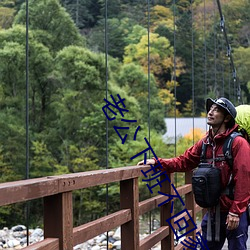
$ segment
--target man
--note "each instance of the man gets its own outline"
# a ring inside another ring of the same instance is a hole
[[[206,157],[207,161],[211,161],[216,167],[221,169],[221,184],[224,191],[230,181],[231,176],[234,188],[233,195],[230,199],[225,191],[220,198],[220,237],[215,240],[215,213],[213,209],[209,212],[209,217],[207,212],[202,221],[202,234],[204,239],[207,239],[207,231],[208,217],[211,218],[212,228],[212,241],[208,241],[207,244],[210,250],[221,250],[227,237],[228,241],[228,250],[247,250],[246,244],[248,235],[248,224],[247,209],[250,198],[250,147],[248,142],[239,135],[234,140],[232,145],[233,167],[232,172],[227,162],[223,159],[223,146],[226,139],[231,133],[238,130],[238,126],[235,122],[236,114],[236,110],[234,106],[228,99],[222,97],[216,100],[207,99],[206,103],[207,115],[207,124],[211,126],[204,138],[188,149],[183,154],[175,158],[167,159],[157,158],[163,168],[162,170],[169,173],[178,172],[184,172],[189,171],[197,167],[200,162],[203,143],[207,144]],[[146,165],[156,165],[156,159],[148,159]],[[221,158],[224,160],[216,161],[215,158]],[[143,160],[137,165],[144,165]]]

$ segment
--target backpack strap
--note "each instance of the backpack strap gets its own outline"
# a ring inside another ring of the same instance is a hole
[[[233,166],[233,162],[232,149],[232,144],[234,139],[238,136],[242,136],[242,134],[238,132],[234,132],[232,133],[227,137],[225,142],[223,146],[223,152],[225,159],[227,162],[231,170],[232,170]]]
[[[223,152],[225,159],[227,162],[232,172],[233,168],[233,163],[232,148],[232,144],[234,139],[238,136],[242,136],[242,134],[238,132],[233,132],[227,137],[225,142],[223,146]],[[232,201],[234,198],[234,185],[232,179],[232,173],[228,184],[227,185],[226,190],[225,188],[224,194],[226,194]]]
[[[205,162],[206,158],[207,144],[203,142],[202,143],[202,151],[200,157],[200,162],[204,162],[202,163],[206,162],[206,160]]]

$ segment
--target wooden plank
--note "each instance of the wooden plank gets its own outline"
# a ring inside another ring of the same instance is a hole
[[[139,250],[139,195],[138,178],[134,178],[134,179],[125,180],[121,181],[120,186],[120,203],[121,209],[130,209],[131,211],[131,221],[130,221],[126,223],[121,226],[121,249],[138,250]]]
[[[32,244],[24,248],[21,249],[26,250],[59,250],[59,239],[53,238],[46,238],[48,239],[44,239],[43,241]]]
[[[192,192],[192,185],[190,184],[185,184],[185,185],[178,187],[177,190],[180,196],[187,194]]]
[[[0,184],[0,206],[16,203],[44,197],[44,196],[53,195],[57,193],[58,193],[58,180],[55,176],[55,178],[51,177],[46,177],[42,178],[37,178],[26,180],[17,181],[13,182],[3,183]]]
[[[142,175],[141,170],[142,166],[132,166],[128,167],[124,167],[112,169],[91,171],[78,173],[61,175],[57,176],[50,176],[41,178],[37,178],[4,183],[0,183],[0,206],[41,198],[59,193],[64,192],[86,188],[108,183],[117,182],[128,179],[135,178]],[[145,171],[150,167],[144,166]]]
[[[79,189],[91,187],[114,182],[118,182],[124,180],[135,178],[142,176],[142,171],[141,173],[142,166],[129,166],[131,167],[126,167],[110,169],[106,169],[79,173],[70,174],[58,176],[59,180],[59,186],[60,192],[62,192]],[[146,170],[150,168],[147,166],[144,166],[145,171]]]
[[[174,217],[174,222],[180,220],[181,218],[185,218],[186,222],[189,218],[188,214],[184,215],[186,216],[180,215],[175,218]],[[191,217],[192,215],[193,217],[193,213],[192,210],[188,210],[188,211]],[[175,223],[173,227],[176,229],[178,228],[178,225],[176,224]]]
[[[164,238],[168,236],[169,232],[169,226],[165,226],[161,227],[151,234],[149,235],[145,238],[140,241],[140,250],[146,250],[150,249],[156,244],[160,241],[164,239]]]
[[[162,202],[167,198],[162,195],[158,195],[156,196],[155,196],[146,200],[140,202],[139,205],[139,215],[142,215],[158,207],[158,203],[159,204]]]
[[[73,229],[73,238],[74,246],[81,243],[93,238],[94,237],[108,231],[113,229],[129,221],[131,221],[131,213],[130,209],[124,209],[119,211],[103,217],[94,221],[85,224],[77,227]]]
[[[146,200],[140,202],[139,205],[139,214],[142,215],[156,208],[158,208],[159,203],[160,204],[166,200],[166,196],[162,195],[159,195],[152,197]],[[189,184],[185,185],[184,185],[177,188],[177,190],[180,195],[184,195],[192,191],[192,186]],[[174,199],[176,199],[175,197]]]
[[[44,238],[59,238],[60,249],[67,250],[73,250],[73,217],[72,196],[72,192],[65,192],[67,193],[58,194],[53,196],[45,197],[44,200]]]

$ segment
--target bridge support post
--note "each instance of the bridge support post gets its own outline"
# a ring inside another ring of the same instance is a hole
[[[60,250],[73,250],[73,221],[72,196],[72,192],[64,192],[66,193],[55,194],[57,195],[49,196],[44,198],[44,238],[59,238],[59,242]]]
[[[190,193],[185,194],[185,203],[186,207],[188,210],[192,210],[192,215],[191,213],[194,222],[195,222],[196,225],[196,204],[194,199],[193,192],[188,192]],[[185,175],[185,182],[186,184],[190,184],[192,180],[192,172],[186,172]],[[194,240],[196,235],[196,230],[193,231],[189,233],[188,236],[191,236]],[[191,224],[192,224],[190,220],[186,221]]]
[[[133,178],[135,179],[124,180],[120,182],[120,199],[121,209],[130,209],[131,211],[132,220],[126,223],[121,226],[121,249],[138,250],[139,250],[139,197],[138,178]]]
[[[161,206],[160,205],[160,210],[161,226],[168,226],[169,228],[169,232],[168,236],[161,241],[161,250],[173,250],[174,248],[174,233],[171,229],[169,225],[166,220],[173,216],[173,210],[171,214],[171,209],[172,203],[171,201],[167,203]],[[171,183],[168,182],[169,181],[164,181],[163,185],[162,183],[161,192],[162,192],[166,194],[175,194],[173,193],[173,189],[170,184],[173,183],[173,174],[169,174],[171,175],[168,175],[170,180],[171,180]],[[161,175],[161,180],[165,179],[164,175]],[[170,222],[172,225],[174,222],[173,218]]]

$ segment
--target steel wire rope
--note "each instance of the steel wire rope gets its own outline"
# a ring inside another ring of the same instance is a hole
[[[29,179],[29,163],[30,165],[29,158],[29,0],[26,0],[26,32],[25,37],[26,41],[25,48],[25,70],[26,74],[25,78],[26,82],[26,87],[25,110],[26,115],[25,122],[26,130],[25,128],[26,138],[26,168],[25,179]],[[29,222],[30,206],[30,202],[28,201],[25,206],[26,226],[26,235],[27,245],[29,245]]]
[[[221,94],[223,96],[225,96],[225,73],[224,60],[222,56],[222,54],[224,50],[225,44],[223,38],[222,40],[220,34],[219,36],[218,43],[218,47],[219,53],[218,53],[220,65],[219,63],[219,71],[222,85],[222,89]],[[219,25],[222,32],[222,28],[223,28],[221,23],[220,21],[220,25]]]
[[[221,31],[223,32],[227,47],[227,57],[229,58],[230,62],[230,68],[232,71],[232,75],[234,88],[233,90],[234,92],[237,96],[238,103],[241,104],[242,102],[241,89],[240,82],[241,81],[237,80],[237,72],[235,67],[232,53],[231,46],[229,42],[226,28],[224,14],[223,16],[220,0],[216,0],[219,12],[220,18],[220,23]]]
[[[150,77],[150,69],[151,71],[150,64],[150,27],[150,17],[151,12],[150,7],[150,0],[147,0],[147,36],[148,44],[147,59],[148,63],[147,68],[148,66],[148,73],[147,71],[148,77],[148,122],[148,139],[150,146],[150,137],[151,139],[150,132],[151,121],[150,118],[150,97],[151,99],[150,92],[150,82],[151,84]],[[151,235],[152,225],[152,214],[150,210],[149,215],[149,232]],[[150,191],[149,193],[150,197],[152,196]],[[151,180],[149,183],[150,187],[151,185]],[[150,156],[150,150],[149,152],[149,158]]]
[[[204,46],[203,44],[204,48],[204,94],[205,100],[208,96],[206,95],[208,94],[207,91],[207,38],[206,40],[207,32],[207,23],[206,6],[206,0],[204,0],[203,9],[203,36],[204,42],[203,40]],[[207,126],[205,124],[205,130],[207,130]]]
[[[216,22],[215,5],[215,0],[213,2],[213,6],[214,14],[213,12],[214,18],[214,24],[213,28],[214,38],[214,90],[216,95],[216,97],[218,92],[217,81],[217,37],[216,26]]]
[[[224,48],[224,44],[222,40],[221,42],[221,36],[219,40],[218,38],[218,43],[219,55],[220,59],[219,57],[220,65],[219,69],[220,75],[222,86],[222,96],[225,96],[225,80],[224,71],[225,69],[224,64],[224,60],[222,56],[221,55]]]
[[[204,31],[203,29],[204,42],[204,89],[205,99],[207,96],[207,50],[206,33],[206,0],[204,0],[203,13],[204,11],[203,16],[204,14],[203,20],[204,18],[203,23]]]
[[[176,2],[177,1],[173,0],[172,4],[173,4],[173,43],[173,64],[173,75],[171,80],[173,80],[174,84],[174,123],[175,132],[174,141],[174,156],[178,155],[177,154],[177,106],[176,101],[177,95],[176,76]],[[178,174],[176,172],[175,175],[175,186],[177,187],[178,178]]]
[[[191,33],[192,47],[191,51],[192,57],[192,63],[191,61],[192,67],[191,73],[192,87],[192,108],[193,124],[193,145],[195,141],[195,133],[194,129],[195,123],[194,125],[195,115],[195,109],[194,102],[195,104],[195,99],[194,78],[194,32],[193,21],[194,17],[193,10],[193,0],[191,0]]]
[[[108,72],[108,21],[107,23],[108,15],[108,0],[105,0],[105,15],[104,28],[105,32],[104,36],[105,56],[105,76],[106,94],[106,100],[108,100],[108,81],[109,77]],[[108,123],[108,119],[104,120],[106,121],[106,168],[107,170],[109,166],[108,157],[108,145],[109,147],[108,138],[109,134],[108,133],[108,127],[109,129]],[[106,215],[108,215],[109,211],[109,187],[107,183],[106,186],[106,194],[105,198],[106,202]],[[106,246],[108,250],[109,241],[108,240],[108,230],[107,232],[107,244]]]

